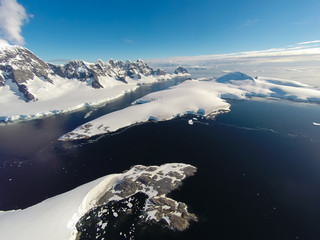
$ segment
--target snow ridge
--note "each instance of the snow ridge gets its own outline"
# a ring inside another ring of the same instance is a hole
[[[145,122],[150,120],[157,121],[168,120],[182,115],[189,114],[201,115],[207,118],[212,118],[217,114],[229,111],[230,104],[224,100],[231,99],[243,100],[252,97],[275,98],[303,102],[313,102],[320,103],[320,90],[304,84],[300,84],[294,81],[270,78],[257,77],[253,78],[240,72],[236,72],[221,77],[217,79],[207,79],[189,80],[166,90],[149,94],[137,100],[130,107],[108,114],[89,122],[62,136],[60,140],[64,141],[81,139],[85,139],[94,136],[113,132],[125,127]]]

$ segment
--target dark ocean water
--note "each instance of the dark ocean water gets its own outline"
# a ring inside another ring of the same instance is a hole
[[[192,164],[198,168],[198,173],[184,182],[182,188],[172,193],[170,197],[186,203],[189,207],[189,211],[195,213],[199,218],[199,223],[193,223],[186,232],[174,232],[152,226],[137,232],[136,239],[292,239],[306,239],[315,240],[320,239],[320,162],[320,126],[314,126],[311,122],[320,122],[320,105],[256,100],[232,103],[231,112],[220,115],[214,120],[197,120],[190,126],[187,121],[195,116],[188,116],[164,122],[151,122],[125,129],[114,134],[88,140],[68,143],[62,143],[53,140],[37,148],[24,159],[10,157],[0,168],[0,209],[7,210],[27,207],[44,199],[66,191],[87,182],[108,174],[123,171],[136,164],[155,165],[172,162],[180,162]],[[45,129],[43,124],[38,131]]]
[[[52,116],[50,117],[26,121],[13,124],[6,124],[0,123],[0,167],[5,164],[11,164],[14,162],[23,161],[32,159],[37,152],[42,148],[53,142],[62,135],[72,130],[80,125],[106,114],[126,107],[130,106],[132,102],[152,92],[163,90],[184,81],[187,77],[178,77],[171,80],[157,82],[152,84],[141,85],[138,89],[125,93],[124,96],[120,97],[113,101],[108,102],[107,104],[94,107],[88,107],[80,111]],[[88,113],[89,117],[85,117]]]

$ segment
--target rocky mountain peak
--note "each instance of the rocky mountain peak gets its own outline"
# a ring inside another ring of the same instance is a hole
[[[177,68],[174,73],[177,74],[183,74],[188,73],[187,69],[184,68],[180,66],[180,67]]]
[[[2,77],[0,77],[0,82],[3,82],[0,85],[5,85],[5,80],[10,79],[17,84],[19,91],[23,93],[27,101],[35,100],[35,98],[32,94],[28,92],[27,81],[34,79],[34,77],[42,78],[45,81],[53,82],[49,77],[51,70],[48,64],[43,61],[29,50],[20,46],[14,46],[9,45],[0,48],[0,70]]]
[[[96,63],[89,63],[82,60],[74,60],[62,65],[55,65],[50,63],[46,63],[26,48],[19,46],[6,45],[4,46],[0,46],[0,87],[6,85],[6,81],[9,80],[16,84],[19,90],[25,97],[25,101],[35,101],[36,97],[32,95],[28,89],[28,82],[36,78],[54,84],[54,79],[58,77],[70,79],[77,79],[80,81],[86,81],[94,88],[103,88],[103,87],[99,80],[102,77],[110,77],[123,82],[123,83],[127,83],[126,79],[130,78],[138,80],[143,76],[157,76],[167,74],[164,70],[159,69],[155,71],[142,60],[132,61],[116,61],[110,58],[107,62],[103,62],[100,58]],[[187,71],[180,67],[181,68],[176,70],[176,73],[186,73]]]

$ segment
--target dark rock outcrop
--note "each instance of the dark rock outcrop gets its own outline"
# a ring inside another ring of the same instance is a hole
[[[98,80],[94,80],[92,83],[92,87],[97,89],[102,88],[103,88],[103,87]]]
[[[133,170],[139,173],[135,177],[135,174],[126,176],[120,181],[110,190],[104,193],[97,202],[98,205],[102,205],[107,203],[114,199],[121,199],[126,198],[135,194],[138,192],[142,192],[148,195],[151,190],[153,196],[147,199],[143,215],[146,221],[157,223],[162,222],[163,226],[167,227],[173,230],[182,231],[188,228],[191,221],[197,221],[197,217],[193,214],[188,212],[186,204],[174,200],[165,196],[167,194],[180,187],[184,178],[195,175],[197,169],[191,165],[187,166],[178,166],[170,171],[163,172],[163,171],[154,166],[147,167],[142,165],[138,165],[132,168],[130,172]],[[149,214],[154,211],[154,217],[151,219]],[[170,219],[170,222],[169,222],[165,219]]]
[[[231,83],[231,81],[238,81],[249,80],[253,82],[254,82],[254,79],[251,77],[243,73],[239,72],[233,72],[235,73],[230,73],[216,79],[216,82],[221,83]]]
[[[0,87],[5,85],[5,80],[4,76],[0,73]]]
[[[23,84],[19,84],[18,87],[19,91],[24,94],[25,97],[27,102],[36,100],[34,96],[29,92],[28,93],[28,89],[27,86]]]
[[[143,209],[145,205],[146,199],[149,197],[145,194],[140,192],[129,197],[119,201],[112,201],[107,204],[92,208],[89,212],[84,215],[78,222],[76,226],[78,232],[77,235],[77,239],[81,240],[124,239],[133,239],[135,234],[135,230],[137,226],[141,223],[143,216]]]
[[[184,231],[189,227],[191,222],[197,221],[197,217],[193,214],[188,212],[187,205],[184,203],[176,201],[166,196],[170,192],[178,188],[186,177],[194,175],[197,169],[190,165],[174,163],[160,166],[150,166],[136,165],[126,172],[115,183],[110,189],[106,189],[104,193],[99,195],[97,199],[94,199],[94,205],[80,218],[76,224],[77,234],[75,239],[134,239],[136,231],[141,234],[149,225],[170,229],[174,231]],[[103,192],[103,189],[98,190]]]
[[[188,73],[187,69],[184,68],[180,66],[181,67],[176,68],[175,72],[173,73],[178,74],[183,74]]]
[[[159,76],[163,75],[166,75],[167,74],[165,70],[159,68],[159,69],[156,70],[155,75]]]

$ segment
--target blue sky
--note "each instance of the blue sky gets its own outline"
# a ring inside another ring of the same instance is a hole
[[[314,0],[216,0],[135,0],[110,1],[106,0],[76,1],[65,0],[17,0],[25,9],[28,21],[22,20],[21,34],[24,39],[24,45],[45,60],[66,59],[83,59],[89,61],[95,61],[100,58],[106,60],[110,58],[119,59],[140,59],[162,58],[176,56],[190,56],[258,50],[280,47],[300,42],[316,40],[320,39],[320,0]],[[16,0],[0,0],[3,2]],[[3,32],[0,37],[5,38]]]

